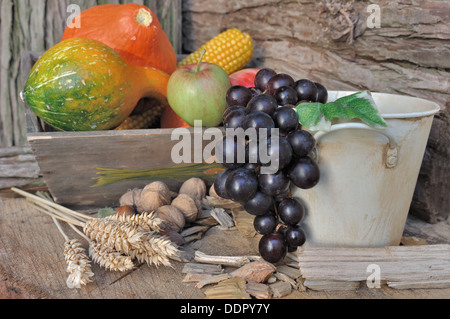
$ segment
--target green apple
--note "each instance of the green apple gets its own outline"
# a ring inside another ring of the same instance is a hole
[[[179,67],[170,77],[167,88],[167,95],[168,103],[175,113],[191,126],[194,126],[194,120],[202,120],[202,127],[211,127],[218,126],[222,121],[222,117],[224,112],[227,107],[226,98],[226,93],[231,86],[228,74],[219,66],[213,63],[201,62],[201,57],[199,63]]]

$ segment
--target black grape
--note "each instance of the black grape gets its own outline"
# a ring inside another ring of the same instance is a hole
[[[296,110],[292,108],[285,106],[284,106],[277,109],[272,116],[276,127],[280,129],[281,132],[286,133],[290,132],[296,129],[299,125],[299,119]]]
[[[270,79],[277,74],[274,70],[267,68],[263,68],[256,73],[254,81],[255,87],[263,92],[267,90],[267,84]]]
[[[287,175],[292,183],[296,186],[303,189],[308,189],[313,187],[319,182],[320,176],[320,171],[318,166],[310,157],[307,156],[296,159],[287,169]]]
[[[299,157],[303,157],[308,155],[314,147],[316,142],[313,136],[307,131],[300,129],[288,133],[287,140],[291,146],[294,154]]]
[[[280,233],[272,233],[264,235],[260,240],[258,246],[261,257],[265,260],[271,263],[275,263],[281,261],[286,255],[287,249],[283,235]]]
[[[297,103],[298,99],[297,93],[295,89],[293,87],[289,86],[285,86],[278,88],[275,93],[275,97],[278,104],[282,106],[287,105],[294,105]]]
[[[270,196],[259,191],[257,191],[255,195],[244,204],[243,207],[249,214],[256,215],[263,215],[267,213],[268,212],[273,210],[273,205],[274,205],[272,196]]]
[[[323,104],[327,103],[328,97],[328,93],[327,89],[321,84],[316,82],[314,83],[318,89],[317,102],[323,103]]]
[[[226,181],[225,186],[226,192],[231,199],[236,202],[245,203],[255,195],[258,189],[258,180],[255,173],[249,170],[242,168],[238,168],[231,173],[228,177]]]
[[[225,129],[230,128],[242,128],[247,112],[246,108],[242,107],[238,108],[240,109],[236,109],[229,112],[224,116],[223,120],[223,124]]]
[[[303,220],[305,214],[305,210],[302,204],[295,199],[291,198],[287,198],[280,202],[278,206],[278,213],[281,219],[285,224],[290,225],[295,225]]]
[[[292,159],[293,153],[292,149],[289,143],[286,139],[281,137],[278,135],[272,135],[267,141],[267,145],[266,147],[268,159],[272,159],[267,163],[260,163],[264,166],[276,166],[278,170],[282,169],[290,163]],[[275,139],[279,144],[274,143]],[[263,141],[260,141],[260,146]],[[261,146],[258,147],[261,148]]]
[[[253,224],[255,229],[259,234],[264,235],[271,233],[276,227],[277,225],[277,220],[274,215],[273,213],[265,213],[267,214],[255,216]]]
[[[271,129],[275,128],[275,124],[271,116],[266,113],[258,111],[246,115],[243,126],[244,131],[245,130],[249,129],[247,128],[252,128],[256,129],[256,135],[259,136],[259,129],[267,129],[267,136],[271,136]]]
[[[306,239],[306,235],[303,229],[301,228],[297,225],[293,225],[288,227],[285,232],[285,239],[288,246],[292,247],[296,247],[301,246],[305,243]]]
[[[222,164],[225,168],[232,169],[239,168],[245,164],[245,140],[231,137],[224,136],[221,141],[220,149],[216,156],[217,161]],[[241,154],[240,153],[242,149],[242,158],[240,158]]]
[[[233,171],[234,170],[229,169],[219,173],[214,182],[214,189],[216,193],[216,194],[225,199],[230,199],[226,191],[226,186],[225,188],[226,181],[228,177]]]
[[[284,193],[289,188],[290,182],[289,178],[284,174],[282,170],[274,174],[259,174],[258,178],[260,189],[263,192],[269,195],[274,196]]]
[[[278,107],[278,104],[276,99],[272,96],[266,94],[262,94],[252,98],[248,103],[247,105],[248,113],[252,113],[258,111],[266,113],[272,116],[275,111]]]
[[[246,106],[252,97],[252,93],[251,90],[245,87],[240,85],[230,87],[227,91],[226,96],[226,101],[228,105],[229,106],[233,106],[237,105],[240,106]]]
[[[267,86],[268,93],[274,96],[275,96],[277,89],[278,89],[285,86],[293,86],[295,82],[294,82],[293,78],[289,75],[287,74],[281,73],[274,76],[268,81]]]
[[[306,79],[302,79],[295,82],[294,87],[297,93],[298,99],[298,101],[301,101],[316,102],[317,98],[318,90],[316,86],[312,81]]]

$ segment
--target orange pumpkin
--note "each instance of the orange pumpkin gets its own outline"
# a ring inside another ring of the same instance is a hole
[[[177,63],[177,58],[173,47],[167,35],[162,28],[158,19],[154,13],[145,6],[131,3],[119,5],[109,4],[94,6],[82,12],[79,17],[80,24],[80,28],[75,28],[66,27],[61,41],[71,38],[86,38],[96,40],[105,44],[113,49],[130,63],[140,66],[156,68],[170,75],[176,69]]]

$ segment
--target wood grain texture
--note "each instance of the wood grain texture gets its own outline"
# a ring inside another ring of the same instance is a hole
[[[183,47],[188,52],[193,52],[206,41],[225,29],[235,27],[250,34],[254,43],[254,57],[249,67],[267,67],[289,74],[298,79],[306,78],[323,83],[330,90],[364,90],[414,96],[434,101],[440,105],[441,111],[436,115],[411,208],[412,213],[429,222],[436,223],[439,215],[450,216],[450,198],[447,194],[450,188],[450,40],[450,3],[444,0],[430,1],[421,0],[417,1],[408,0],[396,1],[383,0],[374,2],[370,1],[337,0],[315,1],[306,0],[294,1],[262,0],[241,1],[233,0],[218,3],[210,0],[183,1]],[[369,28],[366,22],[372,12],[367,10],[370,4],[377,4],[380,9],[380,28]]]
[[[299,267],[307,287],[309,281],[319,282],[324,281],[339,282],[366,282],[369,276],[377,271],[379,276],[378,280],[386,282],[389,287],[405,289],[406,288],[450,288],[450,244],[438,245],[400,246],[392,246],[381,248],[311,248],[299,248]]]
[[[10,147],[6,148],[0,148],[0,189],[5,189],[14,186],[18,186],[20,187],[34,185],[42,185],[44,182],[40,174],[40,169],[35,157],[30,147]]]
[[[151,181],[157,180],[165,182],[173,191],[178,191],[183,181],[193,177],[200,177],[210,184],[206,178],[214,179],[217,173],[213,172],[204,175],[200,174],[210,168],[207,164],[198,171],[186,169],[187,177],[182,176],[178,171],[167,170],[164,176],[137,174],[133,179],[117,182],[107,185],[98,185],[96,178],[101,169],[130,170],[141,170],[164,169],[180,167],[172,161],[171,153],[172,147],[181,141],[177,139],[171,140],[172,129],[153,129],[145,130],[110,131],[92,132],[54,132],[29,134],[28,138],[40,167],[40,171],[57,203],[77,207],[92,207],[117,206],[119,199],[127,190],[135,188],[142,188]],[[192,143],[190,148],[193,162],[193,154],[202,150],[211,141],[202,141],[201,133],[194,133],[194,129],[190,129],[192,140],[200,139],[200,143]]]
[[[63,253],[63,238],[50,218],[34,209],[30,209],[23,198],[0,198],[0,298],[17,298],[36,299],[40,298],[61,299],[204,299],[207,286],[201,289],[195,287],[196,282],[184,283],[183,263],[174,262],[174,268],[141,266],[134,270],[126,273],[109,272],[93,264],[94,282],[79,290],[68,289],[65,283],[67,276]],[[448,298],[450,289],[394,289],[384,286],[380,289],[368,289],[364,284],[356,291],[316,291],[308,290],[304,292],[296,290],[284,298],[301,299],[314,299],[318,298],[335,299],[347,298],[352,299],[392,299],[405,298],[409,299]],[[184,254],[193,256],[193,251],[200,250],[208,255],[248,256],[258,254],[257,247],[260,236],[245,238],[237,231],[224,231],[212,226],[202,239],[183,247]],[[70,238],[81,238],[64,223],[63,228]]]

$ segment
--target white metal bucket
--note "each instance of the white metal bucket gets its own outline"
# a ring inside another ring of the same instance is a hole
[[[362,123],[342,123],[333,125],[331,131],[327,132],[318,131],[315,136],[317,143],[314,155],[320,168],[321,176],[319,183],[313,188],[306,190],[293,187],[292,192],[294,196],[304,203],[307,213],[302,225],[307,235],[306,247],[322,246],[333,247],[381,247],[399,244],[402,236],[434,116],[439,110],[439,106],[435,103],[418,98],[380,93],[372,93],[373,98],[388,126],[384,129],[374,129]],[[329,102],[355,92],[329,92]]]

